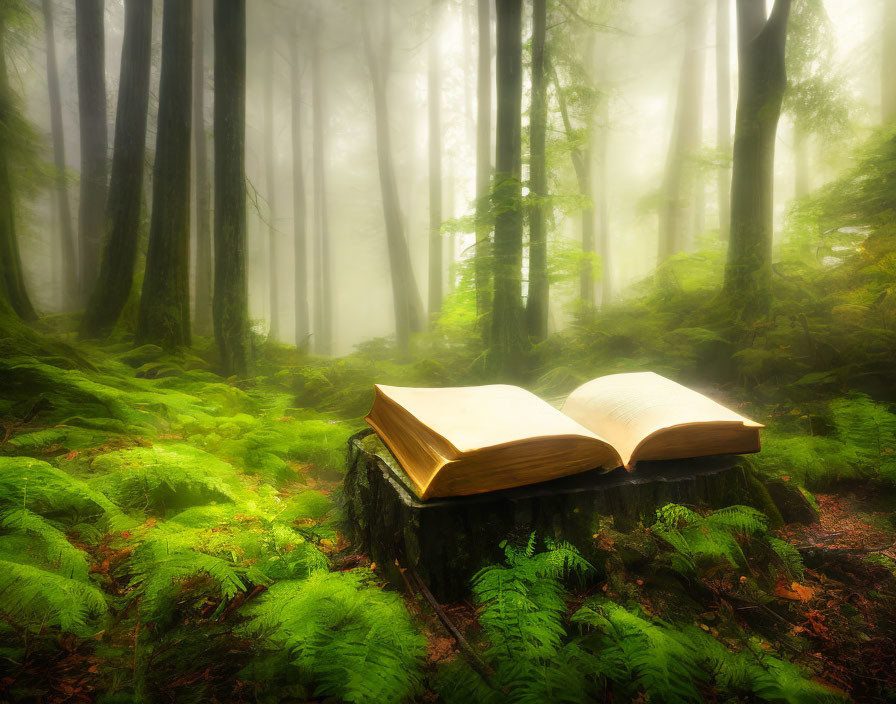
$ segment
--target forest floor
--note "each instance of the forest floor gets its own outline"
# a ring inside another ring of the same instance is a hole
[[[349,359],[316,366],[286,348],[272,348],[257,377],[244,382],[213,375],[201,343],[195,352],[172,356],[150,346],[135,349],[124,340],[98,347],[33,335],[4,341],[0,368],[0,701],[131,701],[457,701],[449,673],[473,656],[448,633],[424,599],[412,590],[399,596],[378,577],[376,566],[345,539],[340,529],[339,499],[347,438],[359,429],[370,387],[359,393]],[[821,683],[825,696],[880,702],[896,693],[896,514],[892,495],[873,482],[852,481],[815,494],[820,519],[814,524],[732,531],[744,558],[691,551],[695,571],[685,578],[675,568],[687,547],[671,548],[654,527],[641,526],[627,536],[611,530],[595,536],[609,556],[598,576],[563,588],[564,611],[551,638],[583,646],[596,628],[575,626],[585,606],[615,601],[662,634],[698,629],[732,653],[745,653],[771,673],[781,660],[796,664],[807,682]],[[441,606],[479,657],[487,659],[507,700],[522,700],[491,647],[498,636],[491,619],[482,620],[484,597],[474,590],[468,601]],[[601,700],[677,701],[641,671],[594,676]],[[765,701],[814,701],[808,694],[782,698],[754,684],[723,682],[710,666],[703,675],[690,670],[694,690],[709,700],[732,701],[751,691]],[[794,574],[753,552],[756,543],[784,540],[800,552]],[[433,364],[390,368],[390,375],[410,380],[433,373]],[[344,677],[349,669],[376,672],[376,684]],[[695,514],[677,526],[688,541],[686,523],[704,520]],[[545,668],[555,661],[542,652],[538,657]],[[386,621],[392,631],[372,636]]]

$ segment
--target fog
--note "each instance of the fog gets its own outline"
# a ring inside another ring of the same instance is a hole
[[[250,315],[256,332],[271,330],[271,277],[275,274],[279,307],[275,328],[278,339],[293,344],[295,337],[293,165],[290,44],[296,44],[301,98],[302,167],[306,187],[309,272],[318,264],[312,244],[315,234],[311,65],[315,44],[319,47],[322,76],[323,149],[332,283],[333,353],[344,354],[364,340],[394,333],[391,282],[378,169],[371,76],[361,37],[363,14],[378,33],[384,4],[348,2],[250,1],[247,13],[246,160],[248,218]],[[589,69],[588,82],[607,102],[607,156],[604,164],[608,254],[601,266],[614,300],[627,296],[632,284],[651,274],[657,263],[658,207],[672,134],[690,3],[649,0],[563,1],[549,7],[548,39]],[[392,0],[389,11],[393,41],[387,80],[392,156],[408,245],[419,290],[426,293],[429,223],[427,73],[430,42],[435,42],[441,67],[441,133],[443,221],[470,216],[475,206],[476,10],[474,0]],[[812,189],[833,178],[844,165],[843,155],[880,120],[881,0],[824,0],[833,36],[833,61],[823,71],[838,76],[849,103],[849,129],[835,139],[818,135],[810,139]],[[44,312],[68,309],[60,284],[59,222],[47,189],[27,201],[32,216],[19,235],[27,279],[38,307]],[[79,127],[74,8],[69,2],[55,2],[57,51],[73,213],[78,213]],[[579,211],[562,200],[578,191],[572,165],[562,147],[563,125],[556,113],[556,91],[549,90],[549,184],[559,206],[554,208],[551,241],[577,243],[581,236]],[[43,31],[35,29],[23,37],[9,69],[14,83],[21,88],[28,117],[46,137],[47,161],[52,161]],[[701,31],[700,159],[709,160],[717,142],[716,3],[706,2]],[[111,155],[124,19],[123,2],[107,0],[104,7],[105,71]],[[785,110],[778,131],[775,164],[775,223],[779,231],[795,193],[793,119]],[[689,231],[685,247],[689,252],[719,238],[719,215],[714,169],[702,168],[697,188],[705,205],[702,229]],[[154,146],[161,44],[161,2],[155,8],[147,164],[150,168]],[[211,135],[214,86],[211,2],[196,0],[205,15],[205,122]],[[473,233],[443,234],[445,295],[458,284],[447,276],[450,261],[471,257]],[[555,331],[568,323],[568,304],[576,298],[576,285],[562,280],[552,287],[549,327]],[[731,114],[738,93],[735,10],[732,0],[730,34]],[[531,79],[528,70],[529,13],[524,12],[523,130],[525,134]],[[273,181],[266,173],[265,114],[270,109],[273,134]],[[273,227],[276,259],[271,269],[269,226]],[[144,218],[148,219],[151,179],[147,180]],[[493,93],[491,129],[495,129],[496,98]],[[528,177],[524,153],[523,181]]]

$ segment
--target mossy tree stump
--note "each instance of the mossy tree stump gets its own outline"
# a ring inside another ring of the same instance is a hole
[[[600,521],[612,516],[617,530],[628,530],[642,520],[652,520],[657,508],[671,502],[713,508],[746,503],[767,511],[768,494],[752,475],[741,457],[721,456],[698,459],[640,463],[633,474],[620,469],[607,473],[593,471],[539,484],[465,497],[420,501],[410,488],[410,482],[389,450],[371,430],[363,430],[349,439],[347,473],[344,486],[346,531],[351,541],[372,558],[396,587],[404,584],[399,568],[414,568],[438,599],[446,601],[463,597],[473,574],[483,566],[503,560],[499,543],[511,536],[525,537],[532,532],[574,544],[587,559],[597,553],[594,536],[600,529]]]

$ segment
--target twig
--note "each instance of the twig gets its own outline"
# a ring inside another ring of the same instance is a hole
[[[424,597],[445,627],[454,638],[458,646],[468,658],[473,668],[490,688],[499,691],[491,681],[491,675],[495,674],[492,669],[475,651],[453,623],[439,604],[417,572],[410,566],[408,569],[415,580],[421,593]]]

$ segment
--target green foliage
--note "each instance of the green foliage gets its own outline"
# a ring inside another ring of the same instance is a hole
[[[62,531],[41,516],[26,509],[10,509],[0,513],[0,530],[7,534],[21,534],[35,538],[42,543],[43,553],[49,562],[64,577],[86,583],[88,576],[88,565],[86,553],[71,544]]]
[[[788,574],[797,577],[802,575],[803,565],[798,553],[788,544],[769,535],[767,528],[767,519],[760,511],[747,506],[732,506],[720,509],[704,516],[684,506],[671,503],[658,510],[656,523],[651,528],[652,533],[672,547],[671,568],[690,579],[702,574],[711,574],[718,569],[747,567],[747,551],[752,554],[760,554],[763,549]]]
[[[823,702],[841,702],[845,699],[833,691],[810,680],[799,668],[764,652],[756,645],[748,643],[742,652],[731,652],[715,639],[691,626],[680,628],[654,617],[650,617],[637,607],[625,607],[599,596],[588,601],[572,617],[572,621],[583,629],[587,646],[599,653],[616,699],[633,700],[642,692],[649,701],[675,704],[706,701],[705,689],[712,684],[722,696],[754,698],[761,701],[798,703]]]
[[[32,631],[39,632],[46,628],[55,628],[86,636],[91,635],[91,626],[99,618],[107,613],[108,609],[103,593],[91,584],[75,579],[71,579],[38,567],[13,561],[4,553],[0,560],[0,611],[9,619]]]
[[[200,503],[234,500],[234,492],[228,484],[236,479],[232,467],[214,456],[185,444],[168,446],[138,447],[105,454],[98,457],[92,462],[92,469],[104,473],[91,484],[108,496],[117,504],[124,507],[161,512],[168,508],[185,507]]]
[[[449,668],[444,672],[438,686],[441,696],[450,702],[470,701],[531,703],[548,701],[573,703],[585,700],[591,678],[587,672],[595,666],[591,657],[579,651],[575,645],[566,644],[564,590],[562,580],[571,576],[584,577],[594,570],[571,545],[545,540],[546,550],[537,553],[534,533],[522,549],[505,543],[506,566],[489,566],[477,573],[472,582],[473,593],[479,609],[479,621],[490,644],[484,655],[495,671],[494,681],[491,688],[467,669]]]
[[[0,457],[0,506],[28,509],[43,516],[65,521],[70,524],[102,518],[112,527],[119,528],[127,526],[129,522],[118,507],[100,492],[93,489],[89,485],[42,461],[21,457]]]
[[[252,620],[245,626],[248,635],[264,638],[271,648],[283,648],[289,653],[289,662],[309,681],[315,684],[316,695],[334,697],[344,701],[361,703],[400,702],[419,693],[422,685],[421,665],[426,641],[411,621],[399,597],[368,584],[369,575],[362,571],[339,573],[316,572],[304,581],[284,581],[276,583],[251,610]]]
[[[892,484],[896,483],[896,416],[885,404],[877,403],[863,394],[853,394],[834,399],[827,405],[822,415],[830,426],[826,435],[812,435],[794,432],[766,432],[762,453],[751,458],[751,463],[763,473],[774,475],[788,475],[809,486],[822,486],[837,481],[876,478]]]

